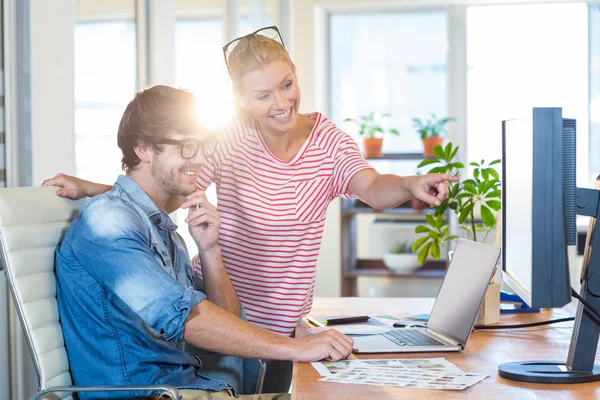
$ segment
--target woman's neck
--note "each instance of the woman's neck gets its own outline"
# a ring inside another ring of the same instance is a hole
[[[263,128],[259,126],[260,133],[266,145],[273,155],[279,159],[286,162],[292,160],[300,150],[309,136],[312,129],[316,121],[313,119],[300,114],[296,126],[292,129],[286,132],[278,132]]]

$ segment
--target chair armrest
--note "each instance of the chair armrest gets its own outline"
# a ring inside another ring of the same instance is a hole
[[[181,400],[184,398],[176,387],[169,385],[124,385],[122,386],[57,386],[40,391],[30,397],[29,400],[37,400],[50,393],[61,392],[69,392],[73,393],[80,392],[98,392],[137,391],[155,391],[168,396],[173,400]]]
[[[266,363],[263,359],[258,359],[261,365],[260,368],[259,375],[255,392],[255,394],[262,394],[263,387],[266,371]]]

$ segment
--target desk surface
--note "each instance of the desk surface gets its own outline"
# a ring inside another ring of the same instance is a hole
[[[558,398],[563,399],[600,399],[600,382],[568,385],[548,385],[527,383],[508,380],[498,376],[497,366],[505,362],[533,360],[566,360],[570,343],[573,321],[545,326],[523,329],[492,331],[474,331],[464,352],[384,354],[367,354],[350,357],[367,359],[384,358],[428,358],[443,357],[466,372],[485,373],[490,377],[463,391],[411,389],[365,385],[319,382],[320,376],[309,363],[295,363],[293,371],[292,398],[297,400],[340,399],[393,399],[404,398],[433,400],[440,398],[461,398],[510,399]],[[416,298],[315,298],[311,315],[319,316],[334,315],[355,315],[359,314],[376,315],[405,312],[412,313],[428,313],[431,309],[434,299]],[[501,324],[525,323],[572,316],[576,307],[569,305],[565,309],[547,310],[532,314],[505,314],[501,316]],[[305,335],[309,325],[301,320],[296,331],[299,336]],[[600,363],[598,354],[596,360]]]

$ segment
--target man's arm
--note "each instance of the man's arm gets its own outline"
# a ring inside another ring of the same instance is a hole
[[[220,226],[220,219],[218,211],[207,199],[203,191],[197,191],[187,197],[185,202],[181,205],[183,209],[188,209],[188,217],[184,220],[188,224],[189,230],[198,247],[198,255],[201,262],[205,293],[210,301],[237,316],[240,316],[240,304],[234,288],[224,266],[220,249],[217,243]]]
[[[111,190],[112,186],[89,181],[60,173],[53,178],[47,179],[43,181],[42,186],[56,186],[60,188],[56,192],[58,196],[77,200],[83,197],[93,197],[102,194]],[[172,195],[166,204],[165,209],[167,213],[171,213],[177,210],[185,199],[183,196]]]
[[[416,197],[434,206],[438,205],[448,196],[448,190],[445,181],[457,182],[458,178],[448,174],[431,174],[420,176],[400,176],[389,174],[382,175],[371,169],[357,172],[351,179],[348,187],[350,192],[376,209],[383,209],[396,206]]]
[[[254,326],[224,311],[208,301],[203,301],[192,309],[185,324],[184,337],[187,342],[199,347],[219,353],[247,358],[259,358],[279,360],[289,360],[299,362],[311,362],[321,360],[335,361],[346,358],[352,353],[353,340],[334,329],[329,330],[315,335],[293,339]]]

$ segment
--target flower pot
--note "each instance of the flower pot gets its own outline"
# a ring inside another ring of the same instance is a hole
[[[388,252],[384,254],[383,259],[384,264],[390,269],[398,273],[410,274],[422,266],[419,263],[417,254],[407,253],[390,253]]]
[[[429,204],[415,197],[414,196],[411,200],[411,206],[413,210],[417,211],[421,211],[426,208],[429,207]]]
[[[431,136],[424,139],[423,140],[423,145],[424,149],[423,154],[424,157],[434,157],[433,149],[437,146],[443,144],[444,138],[437,136]]]
[[[485,294],[484,299],[475,322],[476,325],[488,325],[498,323],[500,320],[500,292],[501,284],[496,283],[489,284]]]
[[[363,151],[365,158],[378,158],[382,156],[382,149],[383,139],[381,138],[368,137],[363,139],[363,143],[364,151]]]

